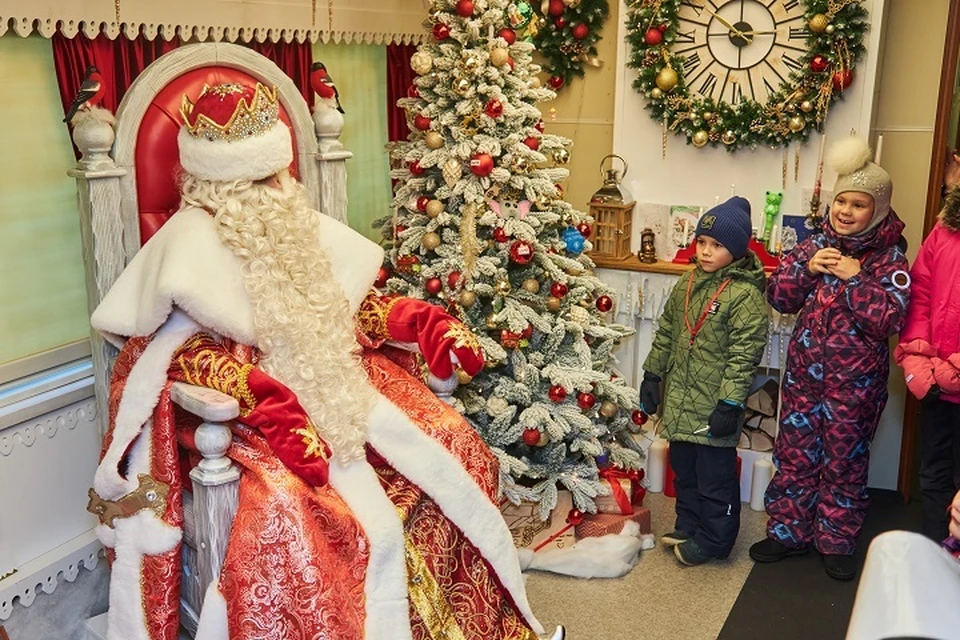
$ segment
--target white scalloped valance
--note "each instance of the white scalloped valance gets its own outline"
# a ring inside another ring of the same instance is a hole
[[[122,33],[131,40],[141,34],[151,40],[159,36],[168,41],[176,37],[205,41],[306,41],[374,43],[378,44],[419,42],[425,34],[422,22],[427,15],[423,0],[218,0],[170,0],[145,2],[141,0],[70,0],[3,0],[0,4],[0,36],[11,30],[24,37],[34,32],[50,38],[57,30],[70,38],[81,32],[91,39],[101,32],[113,39]]]

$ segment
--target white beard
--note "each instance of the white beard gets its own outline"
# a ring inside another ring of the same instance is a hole
[[[262,354],[260,365],[264,371],[291,389],[307,412],[319,435],[330,445],[335,455],[344,462],[363,457],[367,418],[376,396],[361,366],[348,299],[332,274],[330,263],[316,236],[318,213],[310,209],[304,189],[285,173],[281,175],[282,190],[246,181],[224,183],[204,182],[187,175],[183,185],[184,201],[213,211],[219,237],[242,262],[243,280],[253,307],[258,347]]]

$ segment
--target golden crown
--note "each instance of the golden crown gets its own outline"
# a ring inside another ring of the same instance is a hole
[[[276,88],[271,89],[258,82],[249,101],[250,88],[238,83],[226,83],[213,86],[205,85],[196,102],[192,102],[185,94],[182,98],[180,112],[189,133],[196,138],[212,141],[221,141],[236,142],[265,133],[279,121],[279,106]],[[220,124],[205,113],[198,113],[191,125],[191,117],[198,106],[202,110],[210,106],[221,107],[223,102],[239,95],[235,108],[225,123]]]

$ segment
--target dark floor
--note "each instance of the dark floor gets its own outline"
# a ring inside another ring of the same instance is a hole
[[[805,556],[794,557],[772,564],[755,564],[744,585],[717,640],[749,640],[774,636],[779,640],[842,640],[845,635],[856,592],[858,580],[839,582],[828,577],[823,570],[821,556],[814,550]],[[905,505],[900,495],[894,491],[871,490],[871,502],[856,555],[860,568],[870,541],[881,532],[896,529],[919,531],[921,519],[920,503],[913,501]]]

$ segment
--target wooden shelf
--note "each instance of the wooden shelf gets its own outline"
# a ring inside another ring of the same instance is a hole
[[[681,275],[688,272],[696,266],[692,263],[682,264],[659,260],[654,263],[645,263],[640,261],[636,255],[630,255],[624,258],[618,259],[589,255],[598,268],[605,268],[631,271],[677,275]]]

